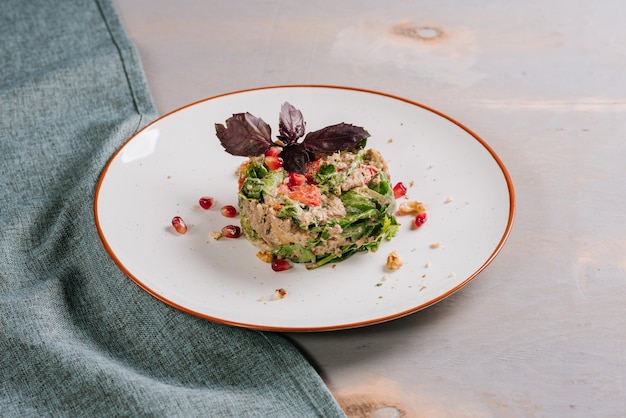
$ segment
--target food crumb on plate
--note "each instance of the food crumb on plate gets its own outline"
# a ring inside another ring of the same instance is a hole
[[[436,249],[442,247],[442,243],[440,242],[434,242],[429,245],[429,247],[432,249]]]
[[[452,202],[453,202],[454,199],[450,196],[449,196],[444,200],[444,204],[448,204]]]
[[[222,233],[219,231],[210,231],[209,235],[215,240],[220,240],[218,239],[222,238]]]
[[[287,294],[286,290],[284,288],[280,288],[275,290],[272,296],[272,300],[276,300],[283,299]]]

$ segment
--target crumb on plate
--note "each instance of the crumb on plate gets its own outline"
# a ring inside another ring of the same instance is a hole
[[[272,296],[272,300],[276,300],[283,299],[287,294],[286,290],[284,288],[280,288],[275,290]]]

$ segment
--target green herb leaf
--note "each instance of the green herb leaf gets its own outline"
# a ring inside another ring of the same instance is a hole
[[[289,245],[283,245],[274,251],[274,255],[279,258],[288,259],[300,263],[313,263],[316,261],[316,257],[312,251],[299,244],[293,244]]]
[[[267,170],[263,165],[256,162],[252,162],[246,166],[245,179],[240,190],[240,194],[249,199],[257,200],[260,202],[264,202],[264,194],[278,186],[283,179],[282,172]]]

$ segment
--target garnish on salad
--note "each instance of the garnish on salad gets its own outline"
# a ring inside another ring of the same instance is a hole
[[[289,103],[284,103],[279,114],[279,133],[273,140],[271,127],[261,119],[248,113],[235,114],[223,124],[215,124],[216,134],[225,150],[232,155],[250,157],[238,168],[239,182],[238,199],[242,234],[263,252],[272,254],[275,259],[306,264],[309,269],[344,260],[358,252],[376,251],[382,241],[391,239],[397,232],[399,224],[394,215],[396,202],[386,163],[378,151],[365,148],[369,133],[362,127],[341,123],[306,133],[304,120],[301,112]],[[289,268],[281,260],[276,270]]]

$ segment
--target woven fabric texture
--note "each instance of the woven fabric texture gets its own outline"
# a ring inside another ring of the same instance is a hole
[[[144,292],[118,269],[103,247],[94,224],[93,199],[98,177],[109,158],[127,139],[157,116],[145,80],[139,59],[110,0],[88,0],[30,1],[6,0],[0,3],[0,223],[0,416],[195,416],[330,417],[343,415],[321,378],[300,352],[282,336],[219,325],[176,311]]]

